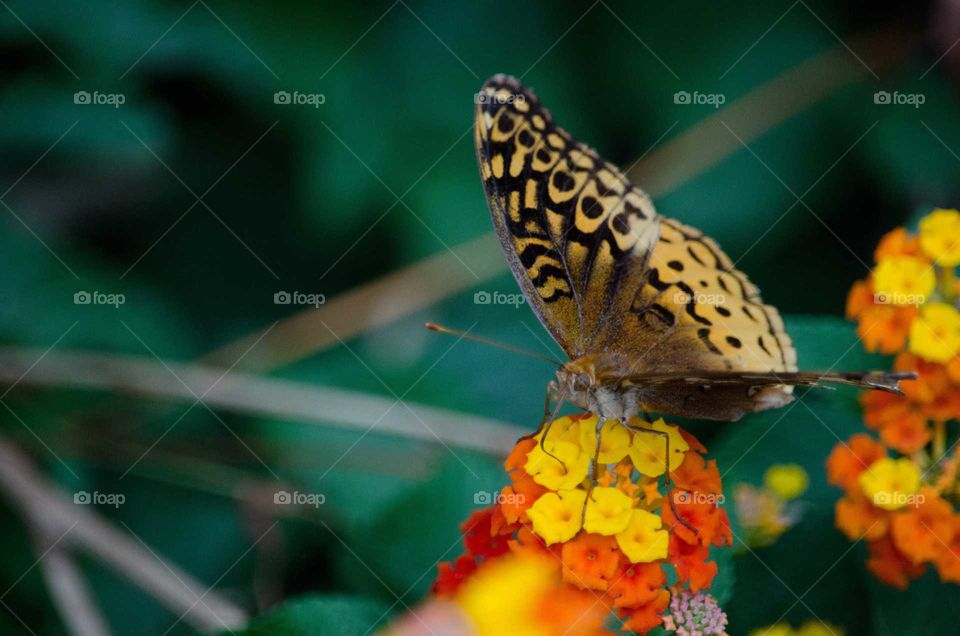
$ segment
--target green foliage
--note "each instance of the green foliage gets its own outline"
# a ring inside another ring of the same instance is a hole
[[[317,634],[341,634],[345,636],[362,636],[370,631],[370,628],[383,619],[389,608],[381,603],[361,598],[331,595],[323,597],[305,597],[287,604],[281,608],[253,622],[248,629],[238,632],[229,632],[238,636],[313,636]]]

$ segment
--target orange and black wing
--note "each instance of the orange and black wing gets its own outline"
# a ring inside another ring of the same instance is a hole
[[[607,318],[624,314],[629,309],[633,293],[640,287],[650,253],[659,235],[659,219],[648,196],[630,183],[618,168],[602,159],[594,150],[574,140],[567,132],[555,124],[549,112],[541,106],[535,95],[512,77],[498,75],[485,83],[477,97],[475,116],[475,139],[480,171],[494,225],[514,275],[539,319],[572,359],[587,353]]]

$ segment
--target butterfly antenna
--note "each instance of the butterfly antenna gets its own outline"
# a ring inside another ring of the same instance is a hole
[[[563,366],[562,362],[556,359],[485,338],[480,336],[473,335],[463,331],[451,329],[434,323],[428,322],[425,326],[429,330],[450,335],[503,349],[515,353],[529,357],[545,361],[556,366]]]

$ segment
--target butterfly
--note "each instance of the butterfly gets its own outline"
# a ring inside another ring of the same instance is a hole
[[[494,226],[510,267],[536,316],[567,355],[549,386],[544,422],[548,422],[552,396],[559,406],[567,401],[598,416],[600,423],[613,418],[625,424],[642,411],[692,418],[732,421],[752,412],[781,407],[794,400],[793,387],[830,383],[900,393],[899,381],[916,377],[910,373],[860,372],[798,372],[796,351],[777,309],[763,302],[758,290],[711,238],[691,227],[657,213],[648,195],[628,180],[622,171],[556,125],[532,91],[510,76],[497,75],[485,83],[475,99],[475,142],[481,176]]]

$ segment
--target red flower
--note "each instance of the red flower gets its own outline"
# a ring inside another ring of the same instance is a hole
[[[468,554],[474,557],[493,558],[508,551],[508,535],[495,534],[492,529],[492,519],[494,511],[494,506],[474,512],[460,527],[463,534],[464,543]]]
[[[474,557],[463,555],[456,559],[455,563],[444,562],[439,564],[438,569],[438,576],[432,587],[433,594],[443,597],[448,597],[454,595],[457,591],[462,583],[478,568]]]

